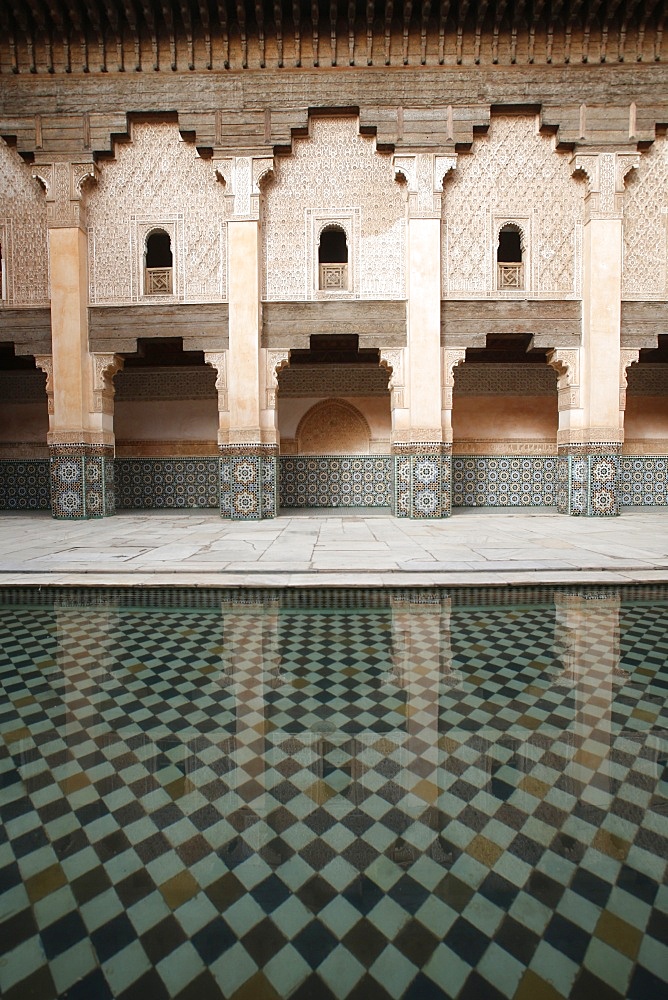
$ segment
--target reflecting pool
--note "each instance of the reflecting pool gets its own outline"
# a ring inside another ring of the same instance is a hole
[[[0,993],[7,1000],[107,1000],[314,998],[497,1000],[660,1000],[668,996],[668,588],[324,590],[46,590],[0,590],[0,919]]]

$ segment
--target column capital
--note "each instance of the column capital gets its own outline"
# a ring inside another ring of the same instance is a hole
[[[274,156],[258,156],[216,157],[214,152],[214,169],[216,177],[224,184],[228,220],[259,221],[261,185],[274,173]]]
[[[84,194],[84,185],[90,178],[97,180],[99,172],[93,160],[70,161],[66,159],[49,162],[36,162],[32,167],[32,175],[42,183],[46,192],[47,214],[47,224],[49,228],[80,228],[84,230],[86,226],[86,208]]]
[[[573,173],[583,173],[587,179],[587,190],[585,200],[585,221],[600,219],[621,219],[623,214],[623,196],[625,188],[625,179],[628,173],[639,166],[641,153],[625,150],[621,151],[605,151],[577,153],[572,157]]]
[[[409,218],[441,219],[443,183],[449,172],[455,169],[457,164],[457,154],[409,153],[402,152],[393,156],[393,165],[396,179],[407,184]]]

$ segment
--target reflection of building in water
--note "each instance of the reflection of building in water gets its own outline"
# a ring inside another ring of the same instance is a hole
[[[608,809],[613,795],[610,785],[613,766],[609,756],[615,735],[613,719],[614,700],[628,675],[620,666],[620,596],[613,590],[563,593],[555,591],[555,651],[564,667],[554,679],[557,685],[567,686],[574,702],[572,719],[569,726],[574,752],[564,773],[574,781],[573,794],[583,797],[588,803]]]
[[[621,505],[665,504],[668,441],[667,238],[668,143],[656,94],[665,91],[660,8],[571,5],[567,17],[538,4],[528,24],[519,5],[464,3],[374,7],[275,3],[271,19],[258,5],[208,0],[136,4],[109,0],[98,10],[8,0],[0,48],[3,101],[0,137],[0,508],[51,508],[58,518],[101,517],[121,508],[211,507],[238,519],[274,517],[279,507],[386,507],[399,517],[442,518],[457,506],[533,505],[593,516],[617,513]]]

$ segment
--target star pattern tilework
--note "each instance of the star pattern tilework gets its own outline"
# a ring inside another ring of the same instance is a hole
[[[0,801],[3,820],[0,832],[0,990],[6,999],[171,998],[436,998],[501,1000],[660,1000],[668,995],[666,861],[668,596],[629,602],[610,593],[570,592],[536,603],[497,603],[444,592],[344,599],[290,598],[220,593],[201,608],[99,600],[84,608],[71,597],[49,607],[6,605],[0,614]]]

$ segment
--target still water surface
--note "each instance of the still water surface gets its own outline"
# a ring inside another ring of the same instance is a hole
[[[0,591],[0,991],[5,1000],[212,998],[531,1000],[660,1000],[668,996],[668,784],[668,588],[507,590],[124,591],[120,590]]]

